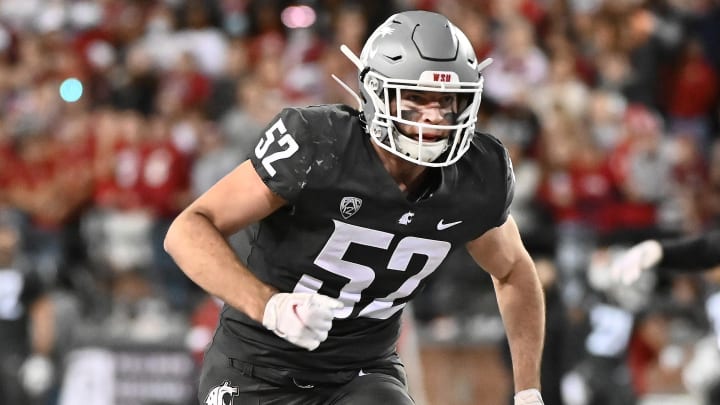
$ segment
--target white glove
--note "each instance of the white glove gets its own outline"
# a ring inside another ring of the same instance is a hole
[[[54,380],[54,367],[52,361],[45,356],[36,354],[29,357],[24,361],[19,370],[20,382],[27,393],[34,397],[41,395],[50,388]]]
[[[541,395],[540,390],[534,389],[529,389],[523,390],[515,394],[514,399],[514,405],[544,405]]]
[[[627,285],[632,284],[639,279],[642,272],[656,265],[663,257],[662,247],[658,241],[654,240],[646,240],[632,247],[615,259],[611,265],[611,277],[615,280]]]
[[[296,345],[313,351],[328,337],[328,333],[331,328],[335,310],[343,307],[342,302],[324,295],[313,293],[277,293],[271,297],[266,305],[262,322],[265,327],[284,339]]]
[[[720,380],[720,353],[716,336],[712,335],[700,339],[696,344],[690,359],[684,367],[682,371],[682,379],[687,390],[696,395],[702,397],[706,397],[708,393]]]
[[[580,372],[576,370],[572,370],[561,377],[560,390],[562,403],[566,405],[589,405],[591,393],[586,381]]]

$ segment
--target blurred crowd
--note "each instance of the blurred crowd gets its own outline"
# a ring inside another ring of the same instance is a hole
[[[189,349],[196,362],[213,329],[219,305],[188,281],[162,249],[162,240],[171,220],[179,211],[252,152],[254,137],[283,106],[357,102],[330,77],[334,74],[355,89],[357,70],[338,50],[343,43],[358,55],[369,32],[396,10],[423,9],[444,13],[468,35],[479,57],[495,60],[486,71],[479,129],[499,137],[511,151],[517,182],[512,211],[548,291],[548,336],[556,342],[548,349],[545,374],[548,404],[630,404],[650,392],[697,392],[707,399],[713,392],[712,369],[698,364],[693,355],[713,332],[712,314],[720,314],[719,299],[712,301],[720,276],[676,276],[648,280],[631,291],[616,291],[603,271],[618,249],[645,238],[692,234],[719,225],[720,199],[720,4],[717,0],[406,0],[381,1],[317,0],[2,0],[0,10],[0,398],[34,397],[38,403],[73,403],[61,391],[67,352],[87,344],[141,342]],[[494,342],[502,340],[489,284],[460,251],[433,280],[414,311],[427,342]],[[60,96],[59,89],[68,78],[79,79],[83,91],[77,102]],[[610,393],[591,384],[598,374],[620,387]],[[242,235],[237,236],[237,249],[246,248]]]

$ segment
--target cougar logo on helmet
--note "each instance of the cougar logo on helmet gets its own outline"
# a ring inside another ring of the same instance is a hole
[[[390,21],[388,20],[382,25],[376,29],[369,39],[368,39],[361,55],[363,62],[367,63],[368,58],[374,58],[377,54],[378,48],[373,46],[373,44],[378,37],[384,37],[391,34],[395,31],[390,25]]]
[[[233,405],[233,397],[238,396],[239,391],[238,387],[233,387],[229,385],[229,381],[225,381],[221,386],[214,387],[208,394],[205,400],[205,405]]]

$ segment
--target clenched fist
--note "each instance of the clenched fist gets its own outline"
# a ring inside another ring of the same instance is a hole
[[[311,351],[315,349],[328,337],[328,333],[331,328],[335,310],[343,307],[342,302],[324,295],[313,293],[279,293],[272,296],[266,305],[262,322],[265,327],[287,341]]]

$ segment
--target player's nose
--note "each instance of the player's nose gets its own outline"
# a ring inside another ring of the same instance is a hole
[[[441,123],[444,118],[442,111],[438,103],[433,103],[428,105],[422,109],[422,118],[423,122],[431,124],[437,124]]]

